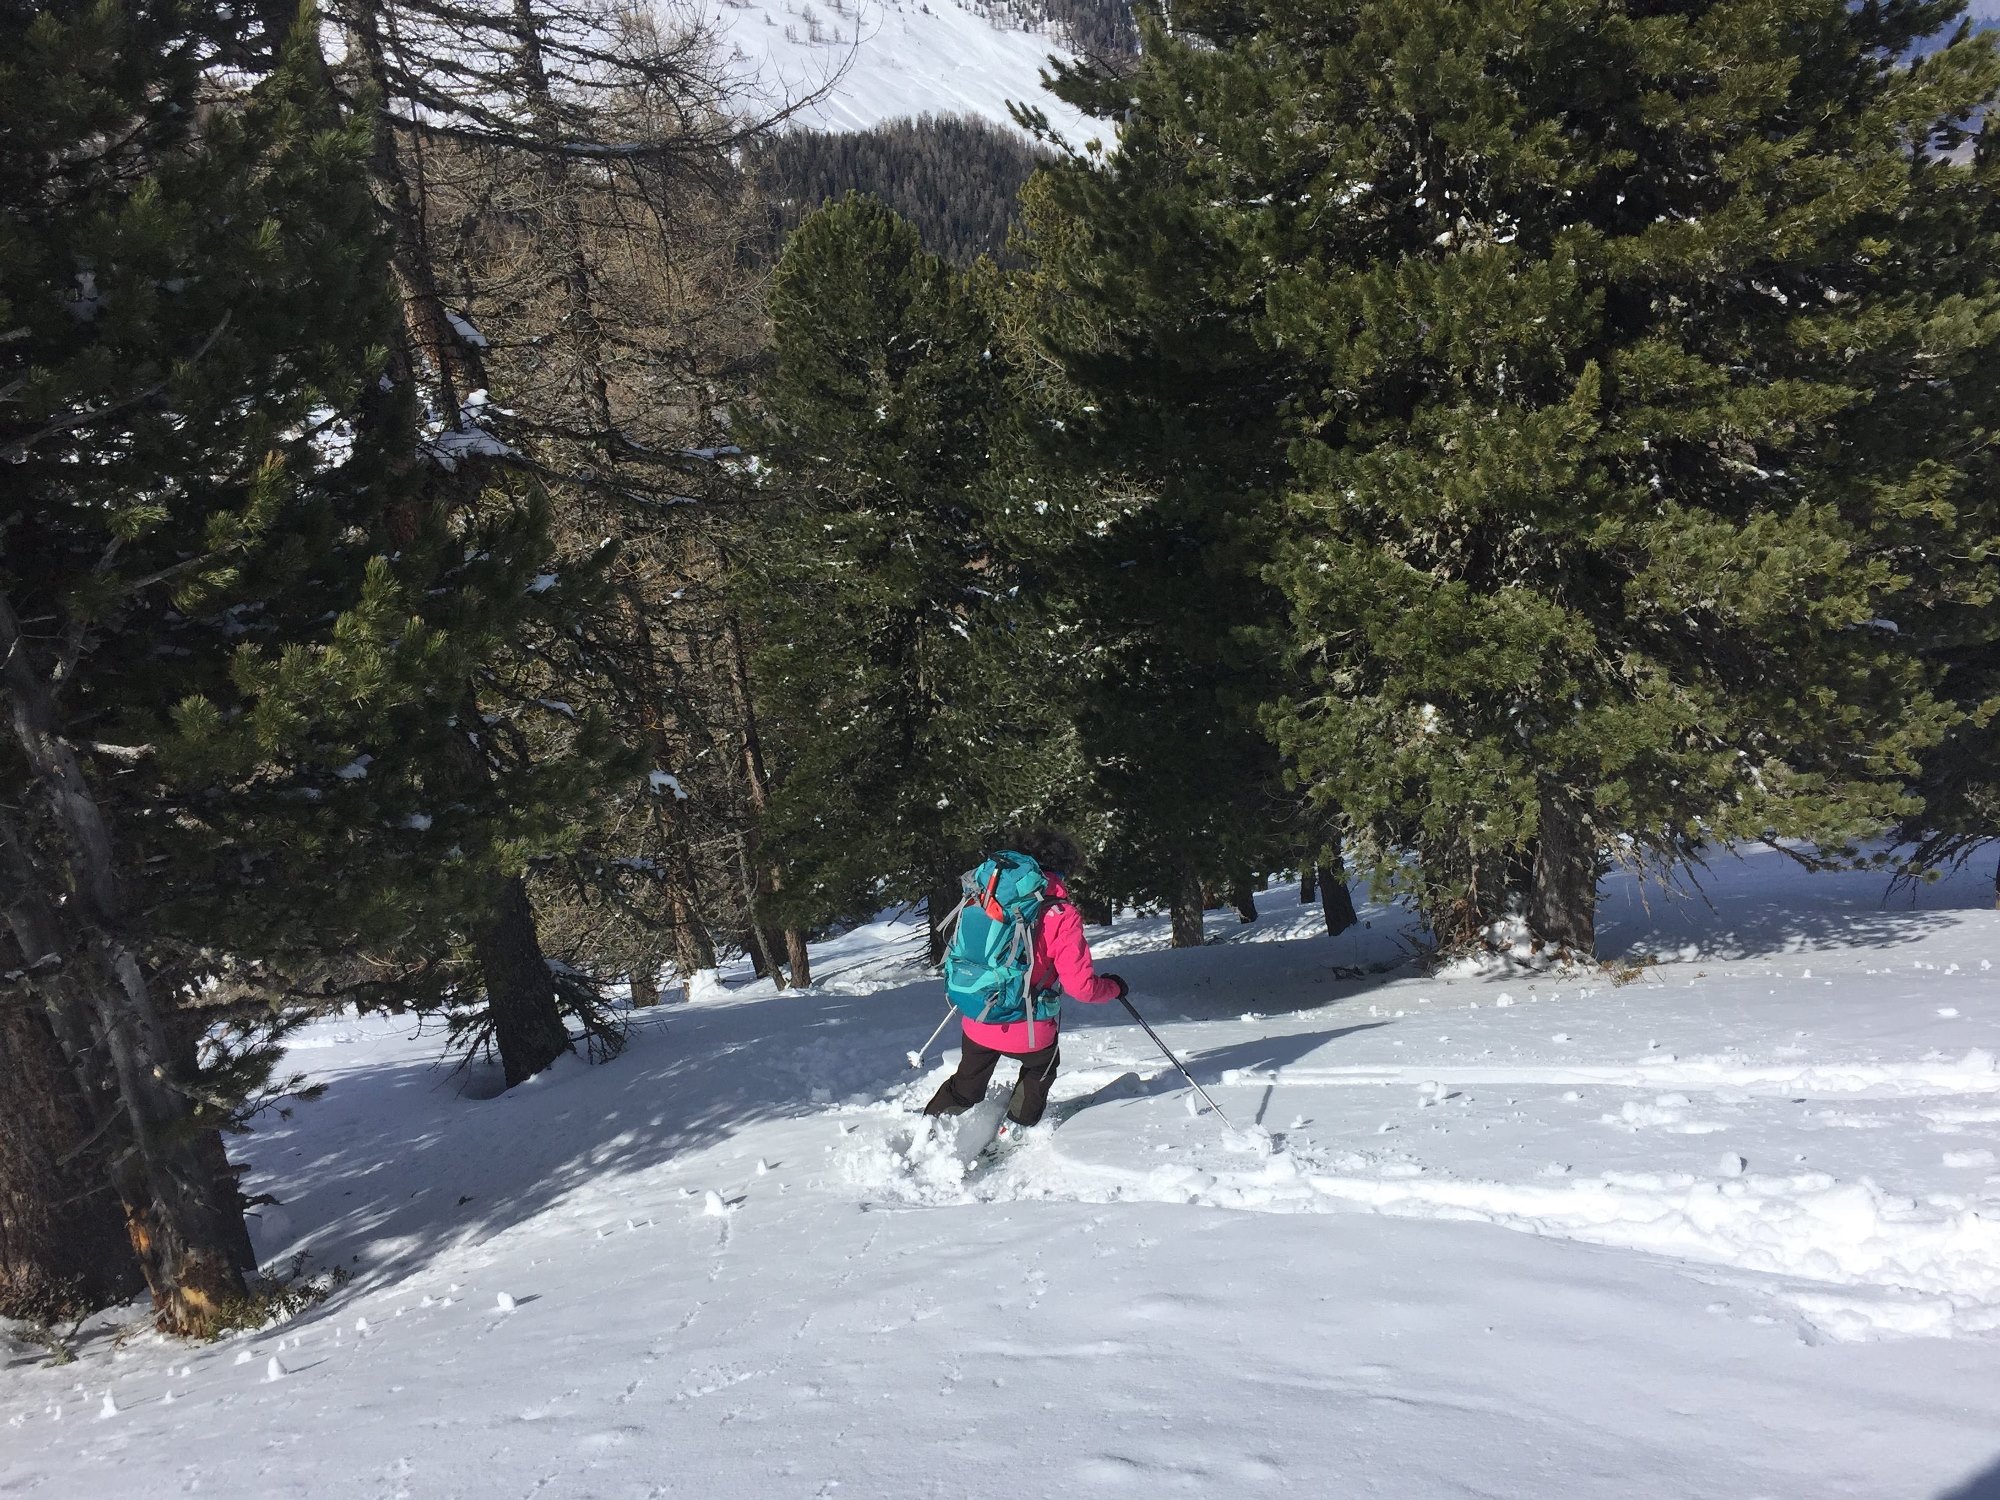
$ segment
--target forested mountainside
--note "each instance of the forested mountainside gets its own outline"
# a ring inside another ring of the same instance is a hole
[[[1136,51],[1138,38],[1131,5],[1125,0],[1037,0],[1037,8],[1068,37],[1079,52],[1100,55],[1128,54]]]
[[[786,234],[815,209],[854,190],[876,197],[916,226],[928,250],[964,266],[986,253],[1002,259],[1019,189],[1038,163],[1037,151],[1017,133],[973,117],[928,115],[851,132],[800,130],[773,136],[760,143],[750,160],[770,215],[766,253],[775,254]]]

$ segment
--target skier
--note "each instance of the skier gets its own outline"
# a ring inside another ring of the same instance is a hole
[[[1044,1018],[1032,1006],[1022,1019],[1001,1023],[962,1017],[961,1063],[925,1106],[927,1116],[958,1115],[984,1101],[993,1072],[1002,1056],[1017,1059],[1021,1069],[995,1142],[1008,1147],[1042,1118],[1059,1066],[1059,1006]],[[1016,839],[1010,847],[1039,863],[1046,885],[1043,903],[1035,919],[1028,987],[1032,995],[1052,995],[1059,989],[1082,1003],[1101,1004],[1124,999],[1128,986],[1117,974],[1097,974],[1084,935],[1082,919],[1064,887],[1063,874],[1077,872],[1082,861],[1074,843],[1062,833],[1040,829]]]

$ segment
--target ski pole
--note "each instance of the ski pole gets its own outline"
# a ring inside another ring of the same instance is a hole
[[[922,1069],[924,1055],[938,1039],[957,1013],[956,1007],[949,1007],[946,1016],[921,1049],[906,1054],[911,1067],[915,1069]]]
[[[1223,1113],[1185,1066],[1165,1044],[1128,998],[1120,996],[1121,1002],[1127,1010],[1210,1109],[1214,1111],[1225,1127],[1233,1131],[1234,1127]]]

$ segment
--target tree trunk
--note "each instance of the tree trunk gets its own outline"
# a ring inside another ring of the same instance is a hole
[[[644,961],[628,975],[632,1007],[636,1009],[657,1007],[660,1002],[660,986],[658,980],[660,965],[658,959],[649,959]]]
[[[229,1160],[222,1130],[213,1126],[197,1131],[194,1143],[199,1157],[204,1164],[215,1201],[225,1208],[224,1220],[230,1231],[230,1247],[233,1263],[247,1275],[257,1271],[257,1258],[245,1215],[248,1206],[240,1186],[243,1169]],[[182,1076],[195,1077],[199,1070],[200,1043],[212,1019],[197,1011],[177,1010],[168,1016],[176,1070]]]
[[[932,967],[942,963],[947,942],[946,926],[964,896],[959,881],[952,879],[934,884],[926,900],[928,930],[927,961]]]
[[[692,849],[692,831],[687,796],[670,788],[654,798],[655,816],[663,835],[667,854],[663,876],[667,925],[671,928],[674,963],[685,985],[695,973],[716,967],[714,941],[700,910],[701,883]],[[627,578],[621,591],[639,649],[638,677],[648,701],[643,716],[652,743],[656,770],[669,773],[677,762],[666,728],[666,714],[655,705],[668,697],[668,688],[644,599],[636,580]]]
[[[220,1201],[197,1148],[194,1104],[177,1077],[164,1011],[151,992],[138,946],[127,933],[117,854],[95,792],[59,728],[54,704],[7,597],[0,593],[0,679],[11,705],[11,725],[31,778],[30,790],[44,803],[63,849],[63,877],[39,867],[25,848],[8,837],[10,908],[47,927],[42,945],[15,931],[29,963],[53,952],[71,970],[64,988],[87,1013],[93,1058],[100,1058],[115,1086],[124,1138],[117,1181],[136,1255],[148,1281],[162,1331],[199,1337],[214,1330],[229,1303],[247,1291],[231,1253],[243,1234],[240,1211],[230,1223],[231,1204]],[[66,1045],[74,1070],[80,1053]]]
[[[756,875],[751,862],[749,834],[739,830],[736,836],[739,874],[747,916],[747,935],[746,948],[752,958],[754,970],[758,977],[769,977],[780,991],[787,987],[787,978],[777,959],[778,943],[773,934],[760,920],[760,895]]]
[[[542,177],[553,208],[566,309],[562,325],[589,425],[608,455],[615,458],[617,448],[603,356],[603,336],[593,290],[593,275],[585,250],[581,213],[567,156],[550,150],[541,157]],[[531,0],[512,0],[520,78],[539,138],[552,145],[558,143],[562,133],[543,55],[539,18]]]
[[[1253,884],[1248,876],[1239,876],[1232,882],[1230,902],[1238,914],[1240,922],[1247,925],[1257,921],[1258,917]]]
[[[1340,832],[1335,828],[1329,830],[1322,852],[1322,859],[1313,873],[1328,934],[1336,936],[1354,926],[1359,919],[1349,888]]]
[[[109,1144],[98,1132],[86,1099],[38,1001],[20,987],[0,992],[0,1193],[0,1316],[52,1324],[127,1299],[145,1286],[120,1204],[109,1180]]]
[[[1170,945],[1176,949],[1198,947],[1204,944],[1204,884],[1190,863],[1182,863],[1170,908],[1172,935]]]
[[[783,935],[793,987],[803,988],[811,984],[810,956],[805,933],[801,929],[787,927]]]
[[[397,99],[390,76],[382,25],[385,8],[381,0],[356,0],[345,36],[349,57],[372,97],[370,178],[376,199],[389,224],[391,266],[403,299],[407,334],[430,370],[431,394],[439,418],[452,428],[460,425],[463,396],[487,385],[480,354],[451,327],[415,192],[401,157],[393,111]]]
[[[1352,900],[1344,868],[1337,866],[1326,866],[1317,871],[1317,881],[1325,926],[1329,935],[1337,936],[1355,925],[1358,920],[1358,914]]]
[[[1580,798],[1571,788],[1545,788],[1541,796],[1539,827],[1527,916],[1530,932],[1543,943],[1583,958],[1595,956],[1594,920],[1600,857],[1594,833]]]
[[[571,1047],[557,1004],[554,984],[541,946],[524,879],[514,875],[494,883],[488,916],[472,933],[473,950],[485,984],[495,1043],[501,1058],[506,1083],[510,1088],[541,1072]]]
[[[1315,900],[1317,895],[1317,869],[1309,863],[1301,870],[1299,890],[1299,901],[1301,905],[1309,904]]]
[[[676,885],[670,897],[675,966],[684,984],[691,982],[693,974],[717,966],[713,938],[687,891]]]
[[[738,620],[732,613],[723,621],[730,651],[730,677],[741,719],[739,762],[745,778],[749,805],[754,817],[761,820],[769,809],[769,778],[762,756],[761,741],[749,675],[747,654]],[[799,985],[809,984],[809,959],[805,952],[803,935],[787,930],[782,941],[789,957],[799,959],[792,972],[792,983]],[[738,834],[739,856],[743,863],[746,894],[752,905],[752,921],[755,925],[757,882],[750,872],[750,841],[755,835],[754,829],[750,835]],[[760,929],[758,936],[765,965],[781,990],[787,983],[777,960],[778,943]],[[782,888],[782,868],[774,863],[766,868],[766,878],[773,892]]]

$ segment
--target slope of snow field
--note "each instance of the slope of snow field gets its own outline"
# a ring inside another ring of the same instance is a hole
[[[1144,1080],[971,1174],[911,1113],[944,1074],[903,1060],[944,1013],[912,926],[884,920],[819,946],[814,992],[783,997],[733,971],[640,1018],[627,1056],[596,1070],[571,1061],[515,1091],[435,1066],[436,1040],[376,1018],[320,1022],[293,1054],[329,1091],[248,1139],[262,1253],[348,1266],[354,1279],[327,1304],[284,1326],[195,1348],[158,1340],[133,1310],[101,1321],[76,1364],[54,1369],[17,1341],[0,1380],[0,1492],[38,1495],[984,1497],[1097,1495],[1919,1497],[2000,1495],[2000,991],[2000,926],[1982,870],[1885,907],[1880,877],[1806,875],[1776,854],[1718,861],[1703,901],[1607,887],[1604,951],[1662,959],[1621,985],[1605,974],[1427,977],[1401,967],[1408,919],[1383,908],[1341,939],[1311,936],[1314,915],[1274,892],[1254,926],[1212,913],[1210,947],[1170,953],[1159,921],[1125,921],[1092,941],[1239,1128],[1190,1112],[1181,1082],[1116,1008],[1069,1008],[1059,1102],[1136,1070]]]
[[[1109,141],[1109,126],[1078,113],[1041,88],[1041,77],[1052,54],[1068,54],[1067,42],[1053,30],[1029,28],[1002,7],[973,0],[716,0],[703,8],[746,74],[769,100],[797,100],[824,90],[827,97],[799,114],[797,123],[821,129],[856,130],[925,113],[970,115],[1013,129],[1010,102],[1043,109],[1054,127],[1077,148],[1095,137]]]

